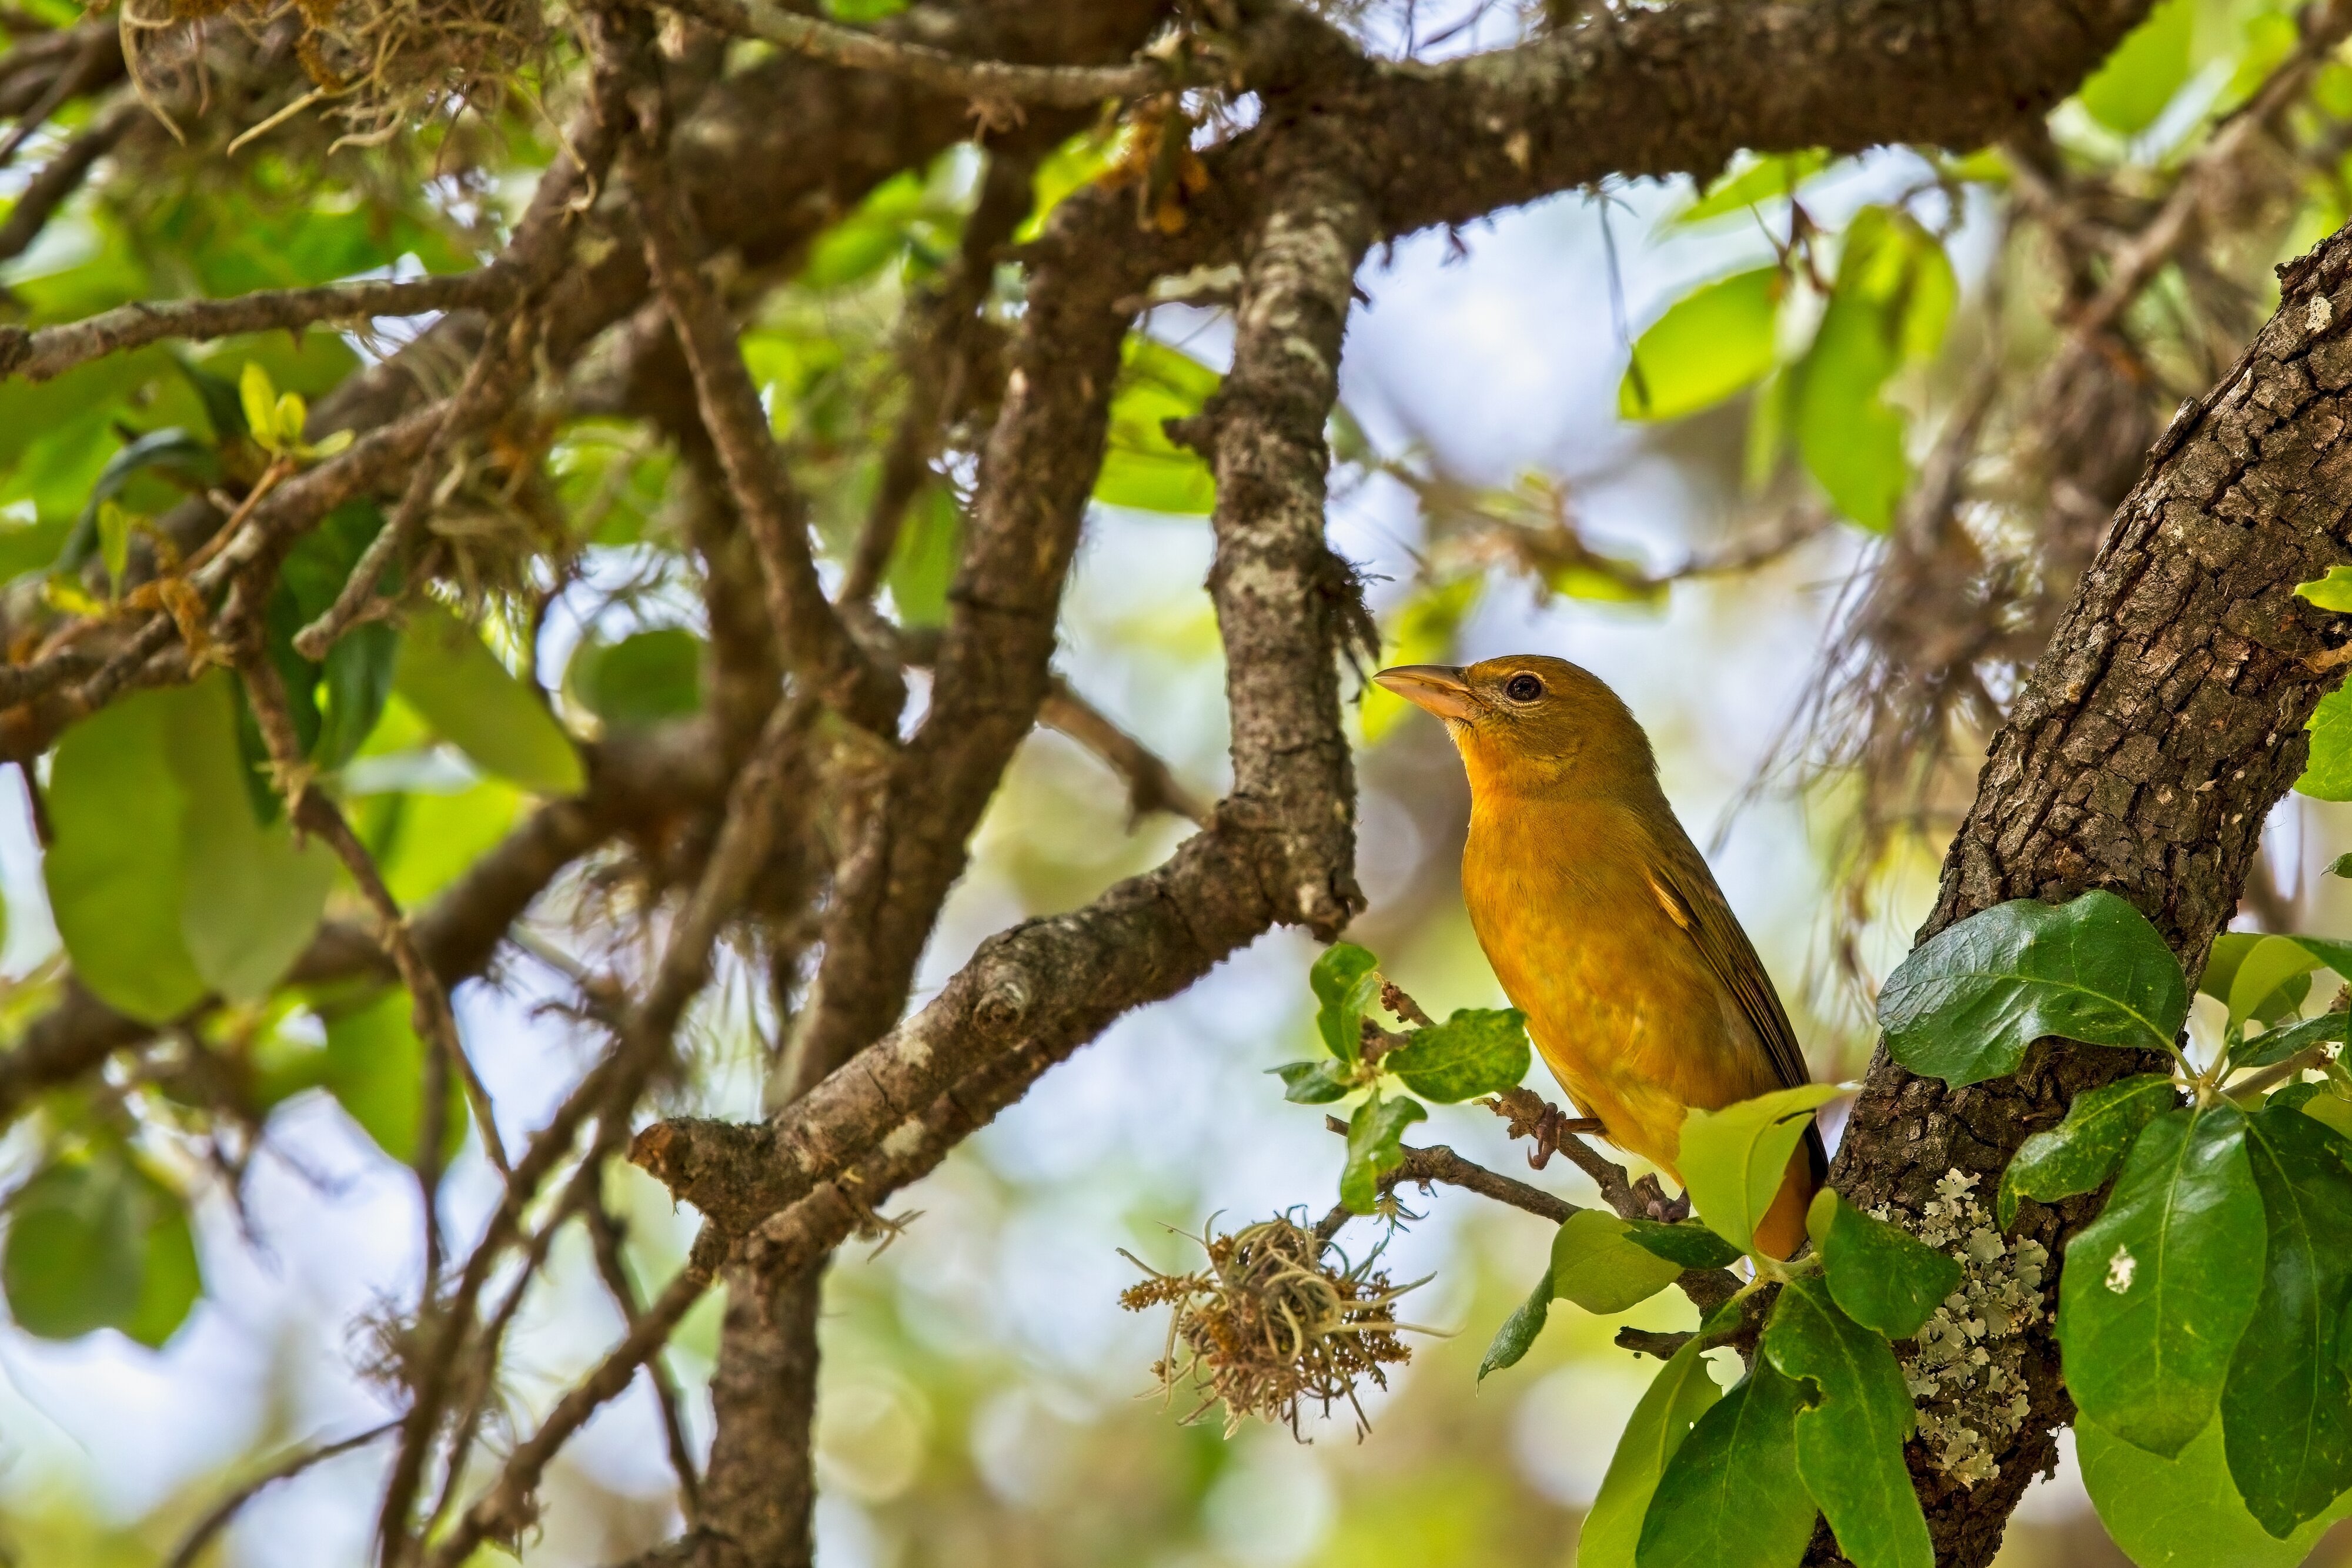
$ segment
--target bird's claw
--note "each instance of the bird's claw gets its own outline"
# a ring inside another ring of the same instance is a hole
[[[1643,1175],[1633,1185],[1633,1190],[1651,1219],[1668,1224],[1678,1223],[1689,1218],[1691,1204],[1687,1191],[1668,1199],[1655,1173]]]

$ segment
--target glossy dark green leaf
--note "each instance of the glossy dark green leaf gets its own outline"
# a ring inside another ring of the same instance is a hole
[[[1359,1059],[1361,1041],[1361,1019],[1378,997],[1377,959],[1370,952],[1353,943],[1336,943],[1320,954],[1309,969],[1309,985],[1318,1003],[1317,1024],[1319,1037],[1333,1058],[1351,1065]]]
[[[2150,1121],[2179,1104],[2179,1092],[2167,1074],[2134,1075],[2078,1095],[2058,1127],[2029,1136],[2002,1175],[1997,1203],[1997,1221],[2004,1229],[2012,1222],[2021,1197],[2047,1202],[2095,1190],[2116,1171],[2132,1143]]]
[[[43,861],[44,876],[59,936],[79,981],[116,1009],[142,1022],[160,1023],[175,1018],[197,1002],[208,989],[188,952],[183,931],[185,850],[185,799],[170,766],[172,716],[183,698],[176,691],[149,691],[120,699],[66,732],[54,755],[47,799],[53,837]]]
[[[412,1026],[412,1005],[407,992],[392,988],[355,1010],[328,1019],[323,1085],[382,1151],[403,1165],[415,1163],[422,1121],[425,1048]],[[461,1085],[452,1082],[445,1112],[446,1154],[453,1154],[462,1142],[469,1113]]]
[[[2097,890],[2060,906],[2025,899],[1995,906],[1948,928],[1917,948],[1889,976],[1879,996],[1878,1015],[1890,1053],[1907,1069],[1958,1086],[2011,1073],[2034,1039],[2053,1035],[2094,1044],[2168,1050],[2187,1016],[2189,998],[2181,968],[2147,918],[2116,894]]]
[[[1678,1278],[1684,1267],[1641,1246],[1630,1238],[1628,1223],[1602,1210],[1587,1208],[1571,1215],[1554,1234],[1549,1271],[1554,1295],[1597,1314],[1622,1312],[1664,1290]]]
[[[1548,1322],[1549,1304],[1554,1298],[1553,1279],[1549,1268],[1537,1282],[1528,1298],[1504,1321],[1494,1336],[1478,1367],[1475,1380],[1482,1382],[1489,1373],[1509,1367],[1522,1360]]]
[[[2265,1251],[2263,1206],[2246,1151],[2246,1117],[2231,1106],[2169,1111],[2150,1122],[2131,1147],[2105,1211],[2067,1244],[2057,1325],[2066,1384],[2083,1415],[2122,1438],[2167,1458],[2179,1454],[2212,1418],[2237,1343],[2255,1308]]]
[[[1415,1093],[1433,1102],[1451,1103],[1502,1092],[1519,1084],[1531,1065],[1531,1049],[1525,1029],[1525,1015],[1515,1009],[1457,1009],[1444,1022],[1412,1031],[1406,1045],[1381,1059],[1380,1066],[1396,1074]]]
[[[1746,1377],[1703,1415],[1666,1463],[1643,1519],[1635,1556],[1637,1568],[1791,1568],[1801,1560],[1818,1511],[1799,1473],[1794,1423],[1804,1400],[1801,1387],[1761,1358]]]
[[[1909,1339],[1962,1281],[1961,1265],[1898,1228],[1855,1209],[1832,1189],[1822,1188],[1808,1212],[1808,1231],[1823,1263],[1827,1287],[1837,1306],[1849,1317],[1888,1339]]]
[[[427,604],[415,610],[402,637],[394,688],[443,737],[485,770],[544,795],[575,795],[585,784],[578,750],[538,695],[507,669],[470,628],[436,606]]]
[[[1399,1097],[1388,1099],[1370,1099],[1358,1108],[1350,1121],[1340,1190],[1342,1201],[1350,1211],[1360,1215],[1372,1213],[1378,1198],[1377,1179],[1380,1174],[1402,1163],[1401,1135],[1408,1125],[1425,1119],[1427,1112],[1416,1100]]]
[[[1713,405],[1759,381],[1773,367],[1778,305],[1788,283],[1782,269],[1776,266],[1748,270],[1701,287],[1677,301],[1636,340],[1618,394],[1620,418],[1652,422],[1679,418]]]
[[[2351,1014],[2331,1012],[2265,1030],[2251,1038],[2232,1057],[2233,1066],[2251,1069],[2278,1064],[2315,1045],[2344,1042]]]
[[[1741,1250],[1696,1220],[1671,1224],[1652,1220],[1627,1221],[1629,1239],[1685,1269],[1727,1268],[1745,1255]]]
[[[1269,1071],[1284,1082],[1286,1100],[1297,1103],[1326,1103],[1343,1098],[1352,1087],[1346,1067],[1328,1059],[1286,1064]]]
[[[1664,1468],[1694,1427],[1720,1396],[1697,1341],[1685,1343],[1668,1359],[1636,1406],[1619,1438],[1606,1473],[1579,1531],[1576,1568],[1633,1568],[1643,1521]]]
[[[1935,1568],[1935,1553],[1903,1451],[1914,1426],[1914,1410],[1904,1375],[1886,1338],[1848,1317],[1821,1276],[1804,1276],[1782,1286],[1761,1341],[1762,1353],[1785,1376],[1810,1385],[1818,1397],[1795,1416],[1796,1464],[1806,1489],[1827,1519],[1841,1549],[1855,1568]]]
[[[611,643],[584,639],[572,659],[566,677],[574,695],[611,728],[640,728],[698,711],[702,701],[701,680],[708,648],[703,639],[685,628],[672,627],[639,632]]]
[[[2130,136],[2146,129],[2158,119],[2189,76],[2195,13],[2194,0],[2162,0],[2079,89],[2079,99],[2095,119],[2119,134]]]
[[[2329,1522],[2347,1510],[2341,1502],[2282,1542],[2271,1537],[2247,1510],[2230,1475],[2220,1421],[2211,1422],[2175,1459],[2151,1454],[2084,1421],[2074,1427],[2076,1450],[2084,1486],[2110,1538],[2139,1568],[2294,1568],[2307,1558]]]
[[[2336,1359],[2337,1331],[2347,1296],[2352,1294],[2352,1174],[2343,1163],[2340,1142],[2314,1121],[2290,1109],[2265,1107],[2246,1116],[2245,1146],[2266,1219],[2268,1248],[2253,1315],[2231,1363],[2221,1406],[2229,1468],[2248,1509],[2272,1535],[2284,1539],[2305,1521],[2320,1516],[2352,1485],[2352,1388]]]
[[[1840,1084],[1808,1083],[1770,1092],[1717,1110],[1690,1109],[1681,1128],[1680,1169],[1698,1218],[1723,1239],[1745,1251],[1782,1186],[1787,1169],[1818,1107],[1847,1091]]]

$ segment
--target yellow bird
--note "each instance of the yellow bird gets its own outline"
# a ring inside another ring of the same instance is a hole
[[[1461,871],[1464,898],[1483,949],[1545,1061],[1583,1114],[1597,1121],[1610,1141],[1675,1176],[1685,1109],[1713,1109],[1808,1080],[1808,1070],[1785,1009],[1753,946],[1660,789],[1649,738],[1622,700],[1592,674],[1558,658],[1519,654],[1458,667],[1408,664],[1378,673],[1382,686],[1444,719],[1462,758],[1472,790],[1472,817]],[[1825,1147],[1812,1127],[1757,1237],[1759,1249],[1786,1259],[1804,1239],[1804,1213],[1826,1170]]]

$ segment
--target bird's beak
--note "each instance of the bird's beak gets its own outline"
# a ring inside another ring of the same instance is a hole
[[[1391,667],[1378,672],[1373,678],[1386,689],[1444,719],[1467,720],[1479,706],[1464,677],[1465,673],[1460,667],[1419,664]]]

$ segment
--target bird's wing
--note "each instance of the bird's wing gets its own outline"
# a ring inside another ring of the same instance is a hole
[[[1765,1051],[1780,1084],[1789,1088],[1810,1082],[1810,1072],[1786,1011],[1750,941],[1694,845],[1676,829],[1670,842],[1659,844],[1647,873],[1650,886],[1673,922],[1690,937],[1720,983],[1728,990]]]

